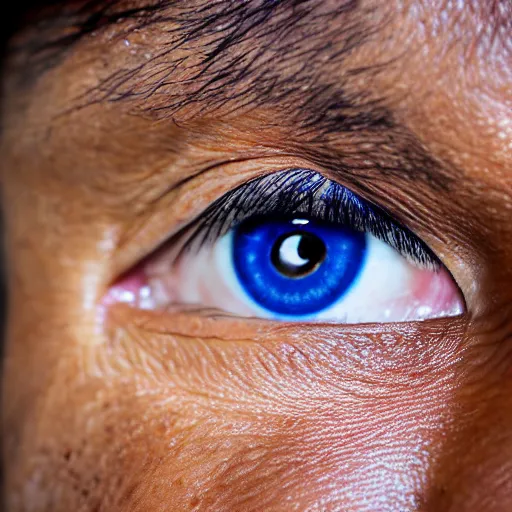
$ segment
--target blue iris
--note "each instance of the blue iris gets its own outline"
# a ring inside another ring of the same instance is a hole
[[[345,227],[328,225],[308,220],[296,219],[282,221],[250,220],[243,223],[235,229],[233,241],[233,260],[236,274],[243,289],[258,305],[275,314],[294,316],[310,315],[322,311],[340,299],[351,287],[356,280],[364,263],[366,250],[366,234]]]

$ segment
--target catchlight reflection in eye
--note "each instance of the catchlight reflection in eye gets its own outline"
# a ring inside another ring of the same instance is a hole
[[[144,270],[145,287],[141,287],[139,307],[162,308],[170,306],[193,305],[210,310],[218,310],[232,315],[290,321],[353,323],[407,321],[458,315],[463,312],[463,299],[450,274],[424,244],[411,232],[395,223],[385,212],[363,200],[345,188],[311,171],[298,170],[255,180],[228,194],[212,205],[198,224],[204,222],[211,232],[216,223],[224,227],[211,238],[203,237],[199,243],[191,244],[172,258],[163,251],[153,260],[149,260]],[[221,218],[227,211],[230,216],[228,223]],[[237,218],[237,210],[243,211],[244,218]]]

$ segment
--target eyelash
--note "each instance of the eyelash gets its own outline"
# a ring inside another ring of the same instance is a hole
[[[346,188],[329,180],[317,172],[306,169],[280,170],[275,173],[254,179],[230,191],[210,205],[194,222],[194,230],[180,252],[198,249],[207,244],[213,244],[230,230],[236,227],[249,218],[296,218],[300,216],[332,225],[349,227],[357,231],[370,233],[396,250],[409,261],[419,267],[437,271],[441,266],[440,261],[428,246],[408,229],[397,222],[383,209],[364,200]]]

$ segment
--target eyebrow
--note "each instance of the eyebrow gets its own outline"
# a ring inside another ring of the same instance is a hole
[[[184,113],[204,118],[221,111],[226,116],[261,108],[287,115],[296,132],[309,141],[304,150],[312,162],[334,170],[367,173],[372,169],[382,175],[427,181],[432,188],[446,189],[453,180],[448,172],[421,144],[415,137],[393,119],[392,112],[360,90],[349,89],[347,82],[361,77],[370,80],[379,70],[377,65],[345,71],[344,76],[334,74],[344,67],[344,59],[384,27],[386,19],[373,9],[364,8],[358,0],[255,0],[240,2],[199,0],[185,3],[175,0],[155,0],[133,8],[126,8],[126,3],[119,0],[90,0],[83,5],[60,10],[60,23],[67,28],[65,37],[54,38],[56,20],[47,14],[48,24],[39,25],[32,51],[42,65],[31,65],[32,70],[56,65],[69,49],[87,35],[123,20],[129,21],[129,30],[122,32],[128,45],[133,31],[156,27],[166,34],[166,41],[152,49],[151,57],[135,67],[117,70],[81,98],[79,108],[102,102],[133,102],[142,113],[156,117],[176,119]],[[342,133],[379,143],[361,145],[345,164],[338,153],[329,150],[325,140]],[[45,30],[51,36],[41,45]],[[387,147],[384,153],[379,146]]]
[[[167,41],[150,50],[155,54],[148,60],[132,68],[117,70],[84,95],[85,105],[103,101],[138,100],[144,102],[144,110],[156,116],[173,116],[198,104],[203,116],[222,109],[226,115],[230,105],[239,112],[246,107],[277,107],[302,112],[301,129],[319,131],[321,124],[323,134],[364,129],[380,129],[390,126],[391,120],[386,110],[367,100],[361,92],[351,93],[344,89],[339,77],[319,76],[341,66],[346,55],[362,45],[378,28],[375,23],[370,28],[368,20],[375,16],[374,10],[363,9],[358,0],[254,0],[241,2],[199,0],[185,3],[175,0],[153,0],[135,8],[124,8],[122,0],[90,0],[79,7],[61,2],[53,15],[50,9],[28,39],[23,42],[24,52],[30,55],[30,65],[23,66],[26,81],[33,82],[35,76],[56,65],[73,46],[89,34],[124,20],[130,20],[130,27],[124,34],[127,45],[133,32],[159,26],[167,35]],[[370,76],[377,66],[351,71],[352,76],[360,72]],[[66,32],[62,37],[54,36],[60,31]]]
[[[238,112],[246,108],[282,106],[293,100],[293,108],[310,111],[310,124],[318,128],[320,119],[312,119],[313,112],[321,113],[321,121],[326,125],[330,119],[333,129],[338,130],[341,120],[345,129],[380,127],[387,122],[386,115],[375,107],[362,109],[362,94],[352,95],[341,89],[338,77],[320,77],[325,70],[339,67],[347,54],[363,44],[372,31],[367,25],[368,15],[356,0],[317,1],[289,0],[255,0],[235,3],[228,1],[213,3],[202,0],[186,7],[176,1],[160,2],[154,11],[145,10],[137,29],[161,25],[169,40],[159,44],[151,58],[137,66],[114,73],[88,93],[90,101],[144,99],[144,109],[155,115],[170,116],[199,104],[203,116],[223,110],[227,115],[231,104]],[[130,36],[127,32],[125,42],[129,44]],[[337,115],[343,108],[344,116]]]

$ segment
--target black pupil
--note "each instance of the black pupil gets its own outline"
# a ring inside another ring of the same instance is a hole
[[[305,277],[315,271],[322,263],[326,256],[326,247],[323,241],[317,236],[311,233],[303,231],[297,231],[280,236],[272,247],[271,258],[272,263],[279,272],[286,277],[295,278]]]

